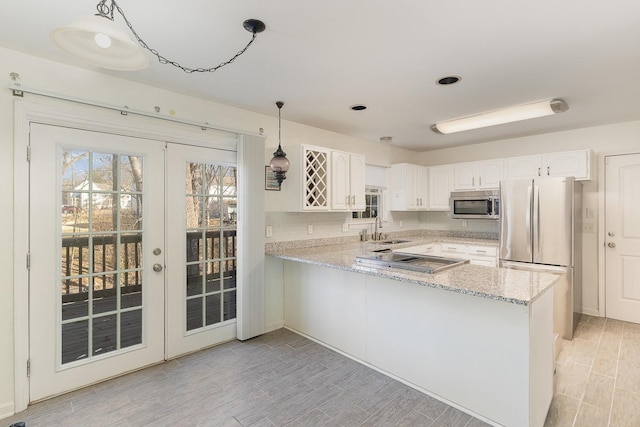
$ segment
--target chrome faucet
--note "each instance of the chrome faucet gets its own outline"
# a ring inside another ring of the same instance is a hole
[[[382,228],[382,225],[379,217],[376,217],[375,220],[375,230],[373,236],[373,240],[381,240],[381,234],[378,230]]]

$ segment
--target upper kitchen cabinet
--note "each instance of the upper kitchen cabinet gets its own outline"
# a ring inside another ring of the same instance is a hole
[[[331,210],[339,210],[356,211],[365,209],[365,170],[366,166],[365,159],[363,155],[337,151],[331,151]]]
[[[453,164],[454,178],[453,189],[457,191],[464,190],[489,189],[494,189],[499,187],[499,181],[503,178],[504,170],[504,163],[503,159]]]
[[[576,151],[564,152],[518,157],[507,158],[507,178],[526,178],[549,177],[560,177],[573,176],[577,180],[589,180],[591,177],[591,150],[578,150]]]
[[[291,212],[310,211],[328,211],[330,207],[330,160],[331,154],[330,149],[302,144],[287,147],[286,151],[290,162],[290,168],[281,186],[280,191],[266,191],[266,206],[268,211],[287,211]]]
[[[402,163],[392,165],[390,174],[391,180],[391,210],[405,211],[406,210],[426,210],[428,206],[428,168],[414,164]]]
[[[428,210],[436,210],[449,211],[450,207],[449,203],[450,193],[453,189],[453,165],[444,165],[438,166],[429,167],[428,192]]]

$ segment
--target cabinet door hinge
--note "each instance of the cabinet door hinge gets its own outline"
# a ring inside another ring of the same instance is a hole
[[[26,259],[26,267],[28,271],[30,268],[31,262],[30,255],[30,251],[28,254],[27,252]]]
[[[31,363],[29,358],[27,361],[27,377],[30,377],[31,371]]]

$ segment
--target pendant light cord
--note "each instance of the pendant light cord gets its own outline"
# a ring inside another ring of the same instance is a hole
[[[252,34],[252,38],[244,48],[239,51],[232,57],[228,60],[221,63],[213,67],[207,68],[192,68],[183,66],[176,61],[170,60],[160,54],[157,50],[152,48],[138,35],[122,10],[115,0],[111,0],[112,4],[111,7],[105,5],[106,0],[101,0],[97,7],[100,16],[113,20],[113,12],[114,8],[118,11],[124,20],[124,21],[140,45],[142,47],[157,57],[158,61],[162,64],[169,64],[182,70],[187,73],[197,73],[214,72],[226,65],[230,64],[248,49],[257,37],[257,32],[263,31],[261,29],[255,28],[251,30]]]
[[[279,142],[278,149],[281,150],[281,109],[283,106],[284,105],[283,102],[279,101],[275,103],[277,104],[278,110],[278,115],[279,123],[278,121],[279,129]]]

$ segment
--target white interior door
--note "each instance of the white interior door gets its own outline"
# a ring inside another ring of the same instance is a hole
[[[31,123],[30,206],[30,278],[29,282],[30,356],[31,375],[29,380],[30,402],[71,390],[163,360],[164,356],[164,205],[164,146],[162,142]]]
[[[605,191],[605,214],[606,252],[605,259],[606,317],[640,323],[640,177],[640,153],[631,155],[608,156],[605,161],[606,176]]]
[[[171,358],[225,341],[235,339],[237,335],[236,321],[237,269],[237,210],[238,204],[236,152],[174,144],[167,144],[167,234],[168,238],[167,257],[171,261],[167,269],[167,357]]]

